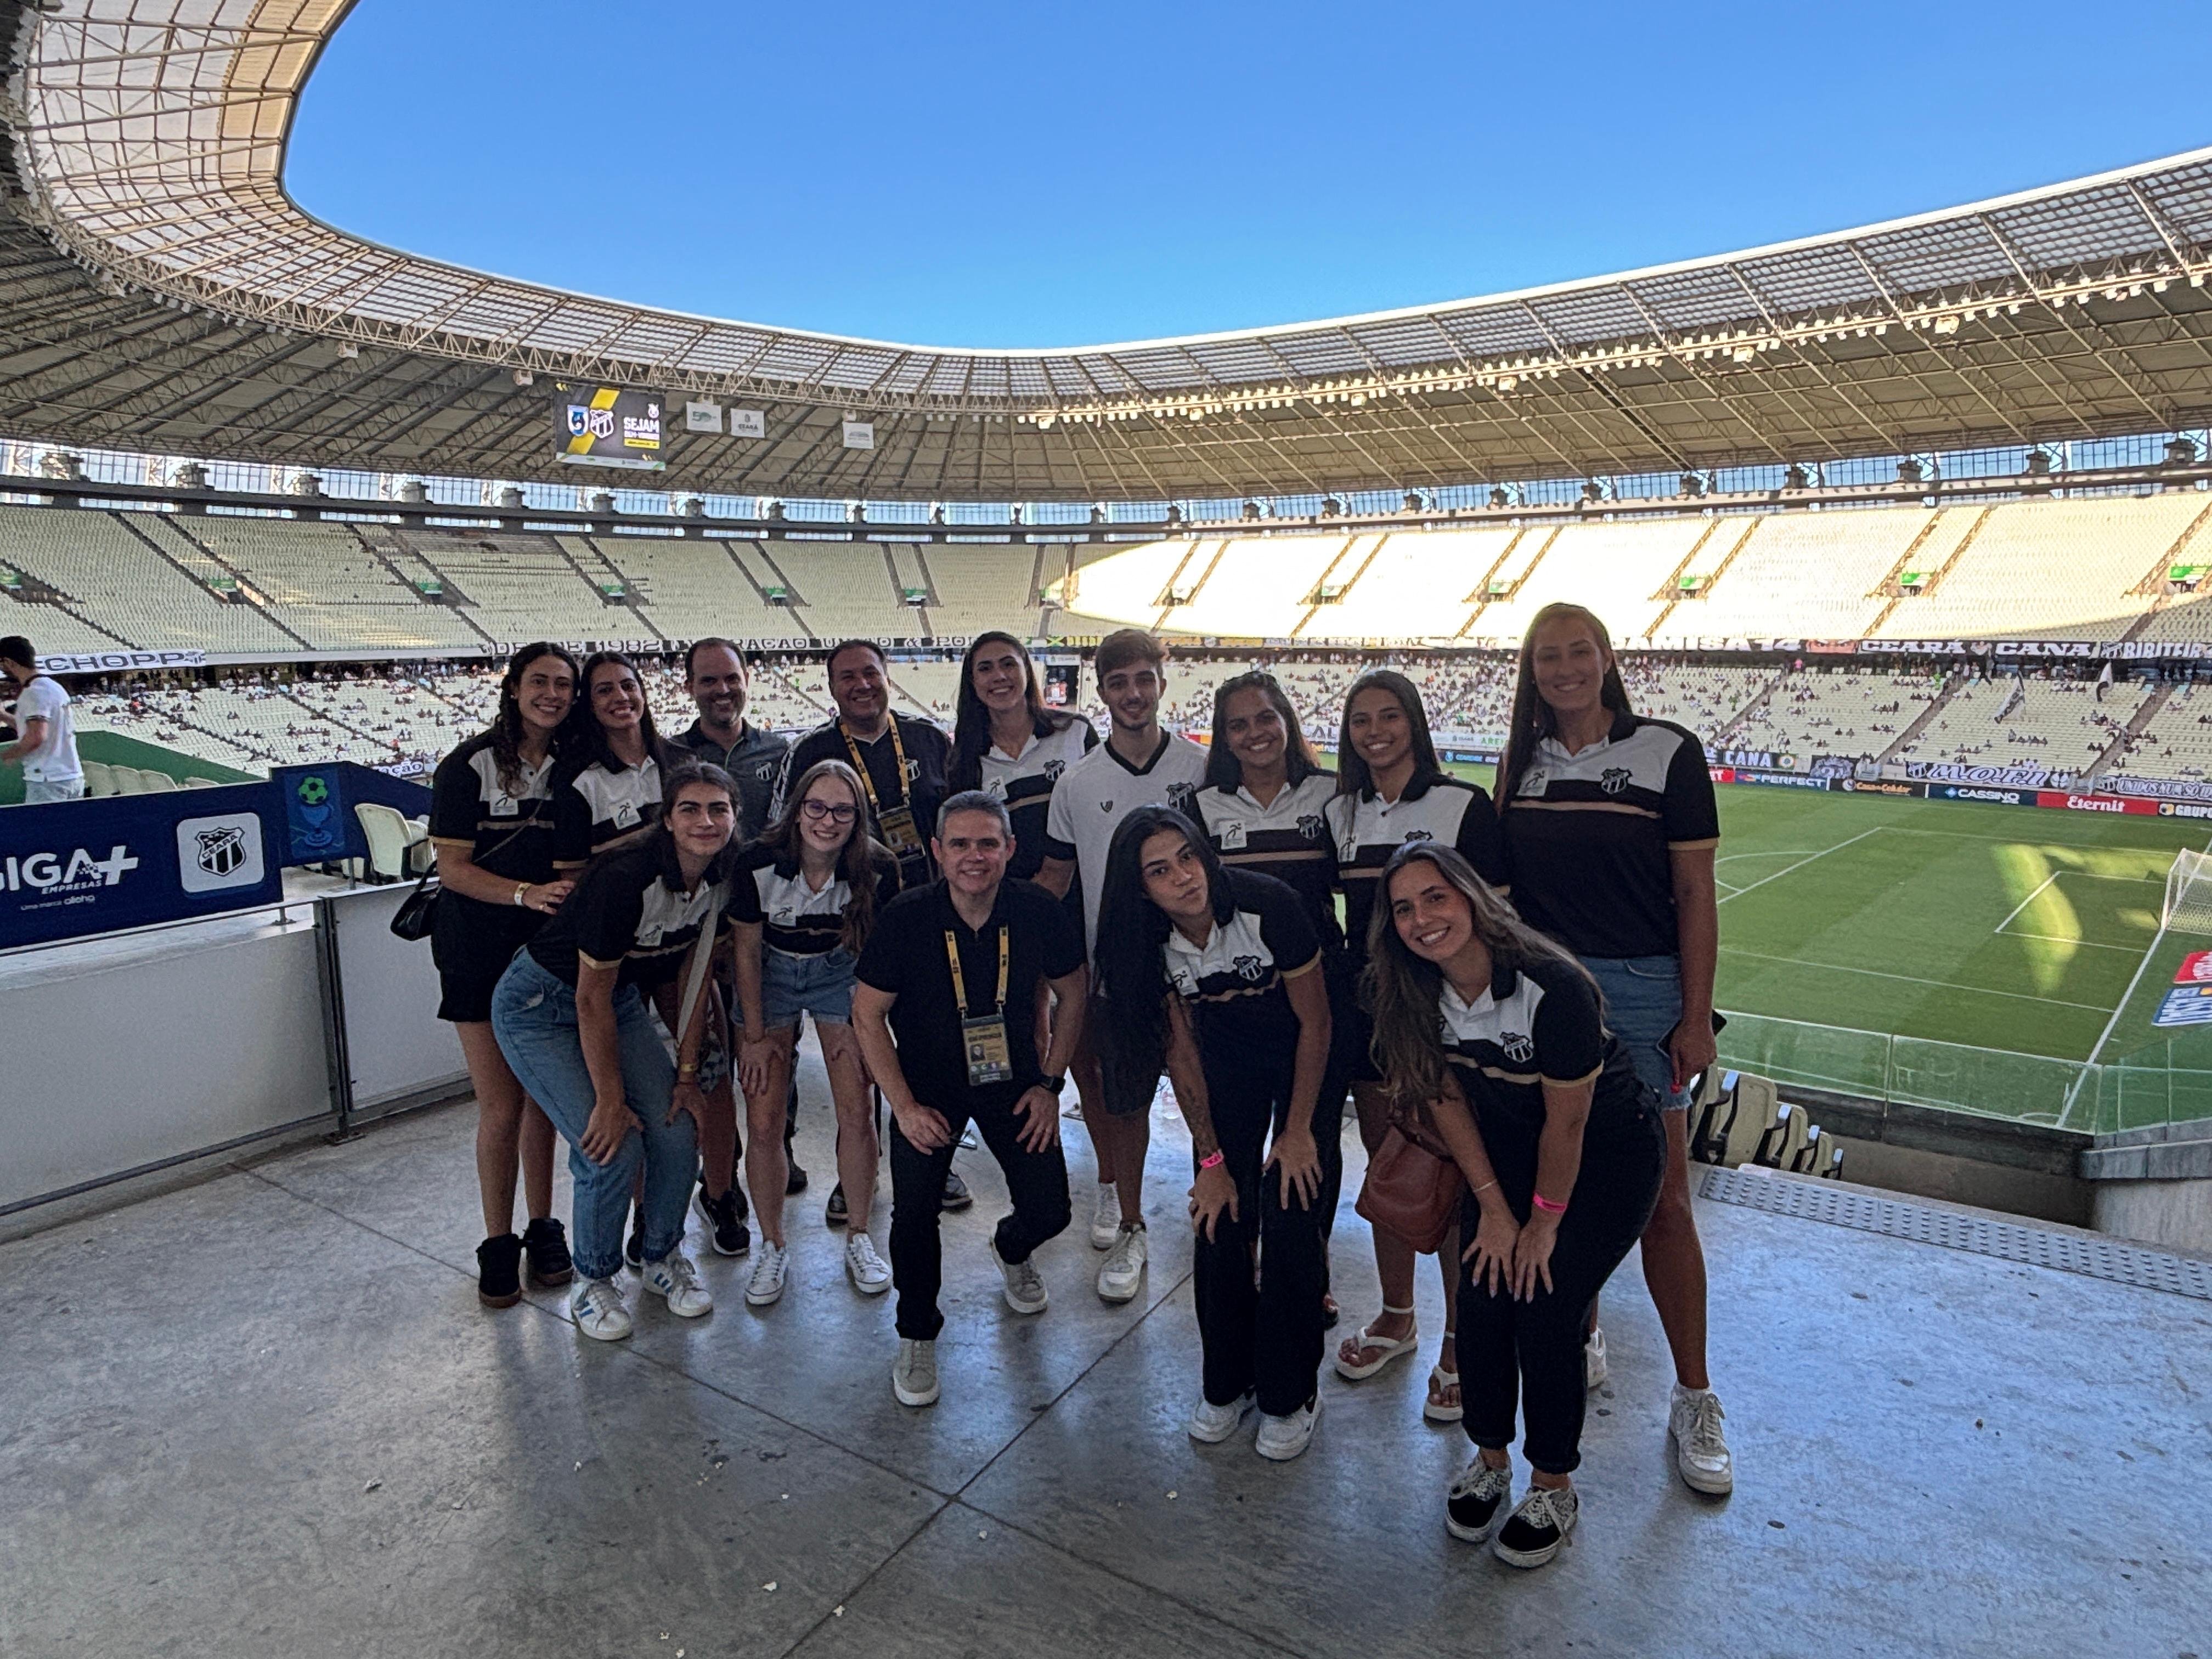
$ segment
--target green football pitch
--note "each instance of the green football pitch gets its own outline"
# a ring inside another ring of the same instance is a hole
[[[2212,825],[2196,821],[1732,786],[1719,789],[1723,836],[1717,856],[1722,946],[1716,1000],[1730,1021],[1720,1041],[1724,1061],[1802,1085],[2096,1131],[2212,1114],[2212,1028],[2157,1029],[2150,1023],[2186,952],[2212,946],[2212,939],[2160,930],[2166,873],[2177,849],[2205,849]],[[1486,784],[1488,768],[1461,767]]]

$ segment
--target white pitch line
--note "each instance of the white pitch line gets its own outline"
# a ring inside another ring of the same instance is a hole
[[[1721,953],[1803,967],[1815,970],[1840,972],[1910,982],[1942,989],[1960,991],[2077,1008],[2094,1012],[2106,1012],[2102,1005],[2088,1005],[2027,994],[2011,993],[1948,981],[1938,981],[1904,975],[1748,951],[1723,945]]]
[[[1787,866],[1732,892],[1716,902],[1723,903],[1790,873],[1819,859],[1881,831],[1888,826],[1878,825],[1830,847],[1811,854]]]
[[[2002,937],[2038,940],[2132,953],[2136,948],[2131,945],[2116,945],[2065,937],[2013,932],[2002,933]]]
[[[2055,870],[1992,930],[1994,933],[2002,933],[2008,923],[2027,908],[2041,892],[2056,882],[2060,872]]]

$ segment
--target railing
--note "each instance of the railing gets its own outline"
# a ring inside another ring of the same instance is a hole
[[[2212,1032],[2193,1030],[2115,1060],[2093,1063],[1730,1012],[1717,1043],[1723,1064],[1791,1085],[1868,1098],[2094,1133],[2149,1127],[2175,1121],[2212,1118]]]

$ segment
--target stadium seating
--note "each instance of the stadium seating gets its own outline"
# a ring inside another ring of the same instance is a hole
[[[1333,577],[1347,579],[1340,597],[1316,608],[1298,630],[1298,637],[1319,640],[1448,639],[1458,635],[1474,609],[1471,595],[1516,538],[1515,531],[1503,530],[1399,533],[1370,539],[1376,544],[1340,560]]]
[[[2039,764],[2073,775],[2084,771],[2108,748],[2151,690],[2141,682],[2116,683],[2100,704],[2091,682],[2002,678],[1963,684],[1898,758],[1905,760],[1944,761],[1986,765]]]
[[[163,515],[0,506],[0,568],[9,568],[69,597],[69,612],[51,605],[29,605],[17,625],[15,606],[0,607],[14,630],[33,635],[49,651],[111,651],[119,642],[149,649],[198,648],[221,653],[282,653],[299,649],[298,641],[273,625],[253,605],[223,600],[161,552]]]
[[[905,605],[887,552],[882,544],[824,542],[780,542],[754,550],[779,572],[801,604],[803,618],[817,639],[826,642],[849,636],[919,635],[925,619]]]
[[[1941,690],[1941,683],[1932,677],[1865,673],[1819,668],[1782,677],[1763,703],[1750,711],[1728,736],[1726,747],[1808,757],[1818,754],[1868,759],[1876,758],[1897,741]]]
[[[641,614],[648,617],[663,638],[689,640],[711,635],[746,638],[797,636],[800,632],[789,609],[769,605],[726,543],[635,536],[605,536],[585,538],[623,580]]]
[[[270,519],[210,516],[168,526],[195,541],[267,602],[270,611],[313,649],[470,649],[480,640],[453,609],[433,603],[405,583],[346,525],[297,522]]]
[[[2155,776],[2197,781],[2212,780],[2212,687],[2190,682],[2176,689],[2140,733],[2124,763],[2124,769]]]
[[[1698,545],[1723,527],[1724,520],[1691,516],[1565,526],[1509,596],[1492,600],[1478,610],[1464,630],[1468,636],[1516,647],[1535,613],[1547,604],[1565,601],[1584,605],[1601,617],[1618,646],[1642,641],[1672,599],[1666,586]]]
[[[1699,638],[1861,638],[1892,601],[1876,589],[1932,523],[1926,509],[1906,507],[1765,515],[1757,519],[1709,586],[1676,604],[1660,627],[1657,643],[1689,641]]]

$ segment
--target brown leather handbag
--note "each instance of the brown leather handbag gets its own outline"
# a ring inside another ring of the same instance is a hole
[[[1431,1136],[1407,1114],[1396,1115],[1370,1160],[1355,1210],[1372,1224],[1407,1241],[1418,1254],[1437,1250],[1458,1219],[1464,1181],[1455,1162],[1438,1152]]]

